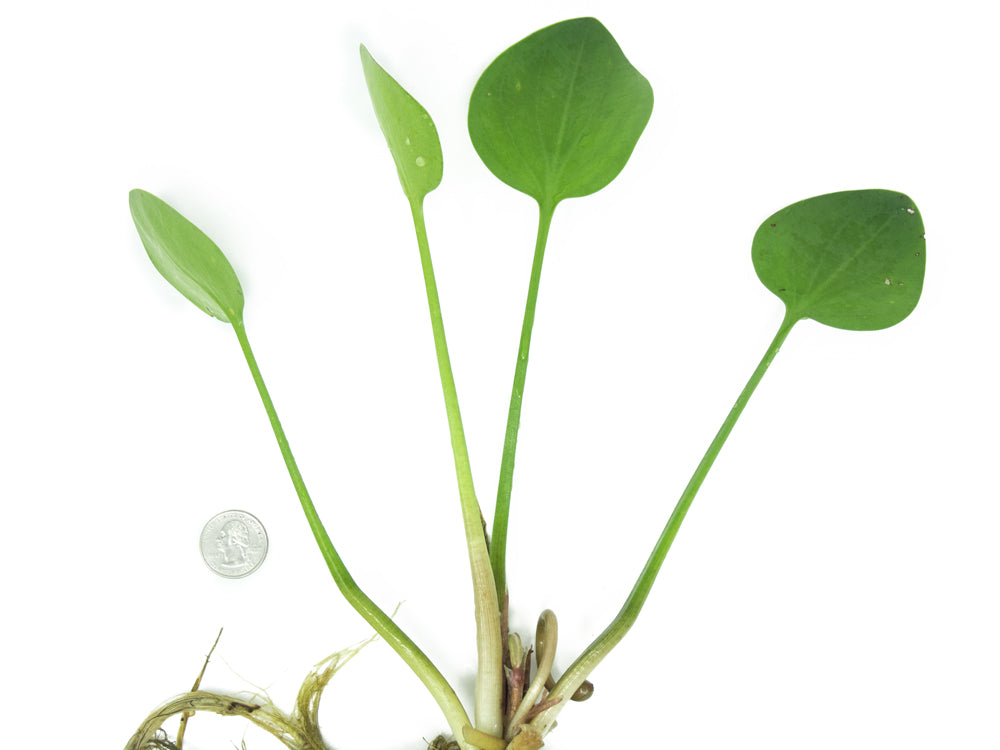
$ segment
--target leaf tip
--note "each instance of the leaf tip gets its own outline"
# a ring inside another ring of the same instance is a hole
[[[134,188],[129,191],[128,197],[130,210],[134,218],[137,210],[141,207],[142,203],[146,202],[151,196],[151,194],[144,190],[138,188]]]

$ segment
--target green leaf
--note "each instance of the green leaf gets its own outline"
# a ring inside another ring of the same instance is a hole
[[[443,156],[436,128],[428,112],[388,74],[372,57],[362,44],[360,51],[365,80],[379,125],[385,137],[396,166],[404,192],[411,201],[419,201],[441,183],[443,169]]]
[[[915,307],[921,294],[925,265],[925,243],[922,219],[913,201],[901,193],[884,190],[858,190],[823,195],[792,204],[766,219],[757,231],[752,246],[752,260],[760,281],[784,302],[790,315],[796,319],[809,318],[833,327],[850,330],[879,330],[900,323]]]
[[[562,199],[592,194],[610,183],[625,166],[652,112],[653,94],[649,82],[628,62],[611,33],[595,18],[581,18],[561,22],[538,31],[507,49],[485,70],[475,86],[470,102],[468,125],[473,145],[486,166],[503,182],[545,204],[555,205]]]
[[[238,323],[242,321],[244,302],[243,291],[234,270],[217,245],[193,224],[161,199],[143,190],[135,189],[129,193],[129,203],[132,217],[141,240],[154,266],[175,288],[205,312],[225,322]]]

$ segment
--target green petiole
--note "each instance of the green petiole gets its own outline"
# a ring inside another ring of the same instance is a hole
[[[421,199],[409,201],[417,238],[431,321],[440,376],[450,431],[474,590],[478,656],[475,702],[475,725],[478,730],[495,737],[503,736],[503,720],[501,705],[503,685],[500,610],[489,559],[481,511],[475,493],[456,389],[448,352],[439,299],[429,250]]]
[[[526,378],[531,337],[544,254],[548,235],[555,208],[555,204],[539,203],[539,218],[536,241],[515,369],[504,442],[490,547],[490,560],[498,596],[501,600],[507,591],[505,558],[510,505],[517,440],[523,396]]]
[[[788,312],[762,358],[705,453],[680,497],[636,582],[619,612],[609,625],[583,652],[557,682],[549,696],[552,699],[561,699],[558,704],[538,715],[532,722],[532,726],[544,735],[551,727],[560,711],[593,670],[624,636],[632,626],[645,602],[664,560],[699,489],[749,400],[798,318]]]
[[[360,589],[350,574],[329,537],[310,497],[295,460],[251,348],[242,320],[233,320],[232,325],[262,401],[284,461],[310,528],[338,588],[348,602],[403,659],[423,683],[440,707],[453,733],[458,736],[469,721],[465,710],[453,689],[437,668],[390,617]]]

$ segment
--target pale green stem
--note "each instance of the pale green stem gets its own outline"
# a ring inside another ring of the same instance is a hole
[[[517,440],[530,344],[544,253],[548,235],[556,204],[539,203],[539,218],[535,248],[524,314],[509,408],[490,546],[490,558],[498,596],[502,599],[507,590],[505,560],[509,514]]]
[[[335,582],[344,597],[410,667],[436,700],[455,736],[461,737],[462,728],[469,723],[468,716],[457,695],[437,668],[388,615],[379,608],[356,584],[332,543],[309,495],[294,458],[250,346],[242,321],[234,322],[233,326],[267,414],[287,469],[310,527]]]
[[[410,202],[417,238],[448,421],[458,483],[473,584],[477,638],[478,662],[475,696],[475,726],[482,732],[498,737],[503,735],[502,696],[503,685],[500,610],[487,548],[482,515],[475,493],[456,389],[446,342],[443,321],[428,243],[421,198]]]
[[[530,724],[544,735],[551,729],[557,715],[596,666],[624,636],[636,620],[664,560],[697,492],[744,408],[798,318],[790,315],[787,311],[778,331],[709,447],[679,499],[639,577],[620,611],[611,623],[568,669],[549,694],[550,699],[562,699],[558,704],[538,715]]]

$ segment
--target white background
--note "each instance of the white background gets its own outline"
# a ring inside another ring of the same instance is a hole
[[[4,746],[122,747],[149,709],[190,686],[219,627],[226,627],[205,687],[267,693],[288,709],[299,678],[320,658],[371,634],[338,594],[311,539],[231,330],[196,310],[154,272],[127,214],[127,190],[142,186],[176,206],[223,247],[245,286],[247,328],[301,467],[333,539],[362,587],[400,622],[469,700],[474,656],[471,595],[444,412],[409,214],[365,91],[357,51],[362,42],[433,114],[445,147],[445,179],[425,207],[478,492],[490,517],[535,226],[534,203],[495,180],[477,159],[465,131],[466,100],[479,73],[501,50],[542,26],[581,14],[598,16],[655,88],[655,111],[629,165],[606,191],[560,205],[549,242],[527,385],[511,522],[512,625],[528,632],[545,606],[560,615],[562,668],[614,615],[689,475],[777,327],[782,307],[754,278],[749,242],[762,219],[793,201],[836,190],[877,187],[906,191],[923,211],[929,252],[924,299],[898,328],[863,335],[803,323],[794,330],[705,483],[635,629],[594,674],[595,698],[564,711],[547,747],[983,749],[1000,747],[1000,510],[996,485],[998,213],[995,26],[976,2],[735,2],[275,3],[94,1],[24,3],[0,16],[0,344],[3,639]],[[324,703],[323,724],[332,747],[412,750],[444,727],[434,702],[384,643],[373,644],[335,678]],[[234,506],[257,514],[271,534],[265,565],[246,580],[220,580],[203,565],[196,543],[203,523]],[[186,748],[277,747],[235,719],[195,718]]]

